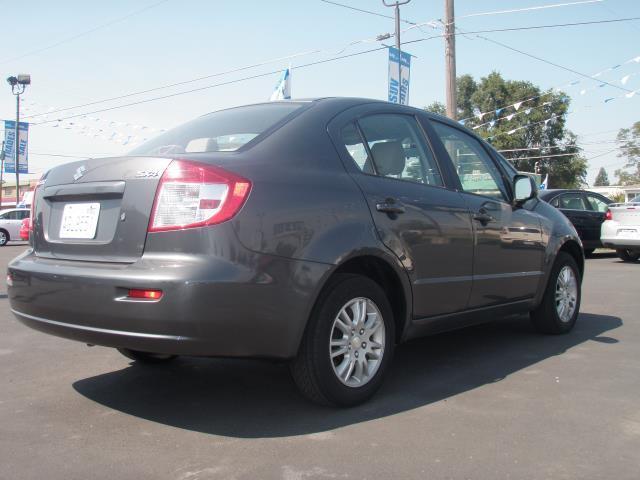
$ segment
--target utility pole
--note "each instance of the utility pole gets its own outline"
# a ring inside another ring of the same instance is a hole
[[[384,6],[389,7],[394,7],[395,13],[395,38],[396,48],[398,51],[399,58],[398,56],[398,90],[397,103],[401,103],[402,76],[401,75],[401,61],[400,57],[401,51],[401,42],[400,35],[401,37],[400,26],[400,5],[408,4],[411,0],[398,1],[388,4],[386,0],[382,0]]]
[[[19,132],[20,110],[20,95],[24,93],[27,85],[30,85],[31,81],[30,75],[26,74],[20,74],[16,76],[11,76],[7,78],[7,81],[11,87],[13,96],[16,96],[16,116],[14,145],[15,149],[14,148],[15,156],[14,161],[16,180],[16,208],[19,203],[19,159],[20,143]]]
[[[448,117],[454,120],[457,120],[457,101],[456,70],[455,35],[454,0],[445,0],[445,48],[446,70],[446,112]]]
[[[0,151],[0,209],[2,209],[2,204],[3,186],[4,182],[2,176],[3,178],[4,165],[5,153],[4,148],[5,150],[5,142],[3,139],[2,144],[2,148]]]

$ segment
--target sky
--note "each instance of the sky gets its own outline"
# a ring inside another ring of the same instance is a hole
[[[36,176],[56,165],[81,158],[125,154],[135,142],[210,111],[268,100],[278,80],[280,71],[292,63],[292,97],[352,96],[387,99],[387,52],[382,50],[312,65],[306,65],[383,46],[374,37],[394,30],[394,20],[349,9],[318,0],[227,1],[217,0],[191,0],[29,1],[18,5],[14,1],[0,0],[0,14],[5,41],[0,52],[0,77],[30,73],[33,81],[22,97],[23,120],[30,122],[29,145],[29,170]],[[478,79],[498,70],[506,79],[531,81],[546,90],[580,80],[580,84],[563,89],[572,99],[566,126],[578,135],[589,165],[587,180],[591,185],[600,167],[605,166],[611,179],[624,162],[614,150],[617,131],[640,120],[640,93],[628,99],[623,89],[640,90],[640,62],[626,62],[640,55],[640,20],[625,22],[481,34],[554,64],[550,64],[469,35],[456,37],[457,75],[470,74]],[[640,17],[640,0],[609,0],[585,2],[581,0],[455,0],[456,26],[461,30],[472,31]],[[420,108],[445,97],[444,40],[440,37],[408,44],[402,48],[413,55],[409,104]],[[401,7],[401,18],[426,25],[402,33],[402,42],[437,36],[442,32],[425,23],[443,18],[444,0],[414,0]],[[384,7],[381,0],[335,0],[340,3],[384,15],[393,15],[393,9]],[[15,100],[5,82],[0,87],[0,119],[15,119]],[[30,118],[34,114],[101,101],[95,104]],[[593,80],[567,70],[589,76],[622,63]],[[168,88],[158,88],[203,77],[207,78]],[[80,114],[86,115],[58,122],[53,120]],[[256,64],[263,65],[229,73],[225,72]],[[603,80],[616,86],[596,88]],[[102,100],[131,94],[136,94],[106,102]],[[631,74],[624,87],[620,79]],[[167,94],[165,99],[146,101]]]

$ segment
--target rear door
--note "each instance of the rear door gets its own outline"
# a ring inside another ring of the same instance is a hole
[[[595,241],[599,242],[599,234],[595,237],[592,228],[594,221],[591,215],[591,210],[587,203],[586,198],[582,192],[566,192],[551,200],[551,205],[561,210],[566,217],[571,221],[584,244],[585,248],[593,248]]]
[[[585,192],[584,195],[585,196],[587,205],[590,209],[588,212],[589,218],[588,232],[590,241],[592,241],[593,247],[597,247],[601,245],[600,238],[601,230],[601,226],[604,221],[605,214],[608,208],[608,206],[611,202],[604,197],[593,193]]]
[[[398,108],[388,109],[377,107],[375,113],[360,107],[349,114],[343,114],[330,124],[329,129],[350,173],[364,194],[369,206],[378,234],[383,242],[403,263],[412,283],[414,317],[424,317],[459,311],[465,308],[471,289],[472,254],[473,250],[470,218],[465,204],[457,193],[446,188],[447,179],[437,162],[419,123],[409,109],[405,115]]]
[[[542,274],[543,248],[540,217],[531,210],[531,206],[513,207],[510,202],[510,188],[502,171],[480,141],[462,130],[432,119],[431,123],[435,135],[454,165],[461,187],[460,193],[471,213],[475,243],[473,266],[473,286],[468,308],[475,308],[532,297],[536,293]]]

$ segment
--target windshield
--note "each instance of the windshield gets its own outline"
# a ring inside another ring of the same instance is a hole
[[[290,114],[302,107],[301,103],[272,103],[246,106],[210,113],[166,132],[131,151],[130,155],[146,156],[179,154],[184,153],[226,152],[235,151],[278,123]]]

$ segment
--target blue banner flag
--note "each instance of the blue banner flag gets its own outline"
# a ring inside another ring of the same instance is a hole
[[[4,164],[6,173],[15,173],[15,121],[5,120],[4,124],[5,132],[5,144],[4,146],[5,160]],[[19,122],[19,154],[18,169],[19,173],[28,173],[28,123]]]
[[[409,99],[410,69],[411,59],[411,55],[389,46],[389,65],[388,76],[389,80],[388,97],[388,102],[399,103],[407,106]]]

